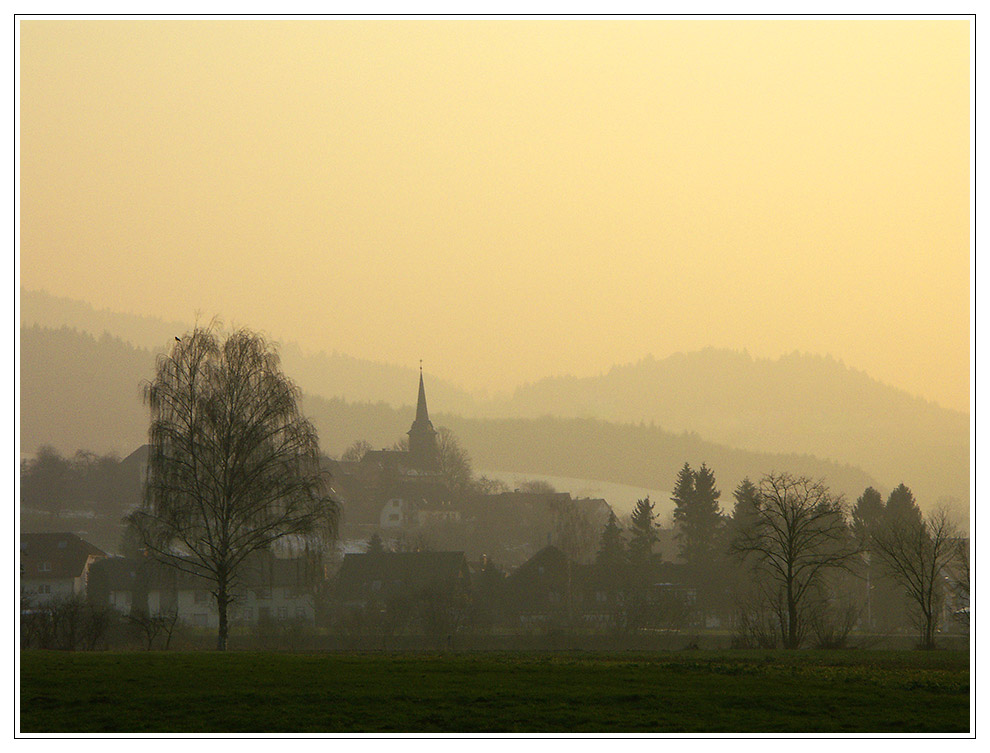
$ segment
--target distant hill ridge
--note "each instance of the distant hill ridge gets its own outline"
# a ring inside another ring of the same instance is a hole
[[[955,497],[969,505],[969,416],[890,387],[830,357],[794,353],[775,360],[753,358],[746,353],[708,349],[657,360],[649,357],[631,365],[617,366],[597,378],[555,377],[520,387],[502,409],[504,415],[527,416],[538,411],[557,416],[584,416],[622,422],[654,422],[668,430],[695,432],[709,440],[738,448],[771,452],[803,452],[865,468],[888,485],[905,481],[930,503],[941,497]]]
[[[307,354],[297,343],[280,341],[280,355],[285,369],[303,390],[331,397],[342,397],[352,401],[384,401],[399,406],[414,403],[416,394],[408,388],[418,377],[417,369],[359,359],[338,352]],[[137,347],[157,352],[171,346],[174,337],[192,329],[192,323],[167,322],[157,318],[99,310],[87,303],[51,295],[43,291],[26,291],[21,289],[21,326],[37,325],[55,329],[65,326],[98,337],[107,332]],[[474,414],[476,407],[472,395],[454,385],[428,373],[432,393],[438,402],[457,412]]]
[[[745,352],[708,349],[612,367],[608,372],[596,377],[552,377],[518,387],[508,399],[484,400],[427,373],[431,408],[466,418],[517,419],[552,415],[564,418],[586,418],[621,424],[652,424],[672,432],[692,432],[714,443],[757,452],[808,454],[863,468],[888,488],[904,480],[929,504],[942,497],[953,497],[969,505],[969,417],[889,386],[830,357],[794,353],[775,359],[754,358]],[[410,406],[414,399],[415,370],[333,354],[307,355],[291,342],[281,347],[284,368],[307,393],[358,403]],[[143,317],[95,311],[90,305],[37,292],[22,292],[23,324],[70,325],[99,336],[104,330],[146,347],[165,347],[181,325]]]
[[[690,433],[674,434],[655,427],[611,423],[595,419],[553,418],[466,418],[438,410],[431,393],[434,423],[452,428],[479,467],[584,478],[643,486],[670,484],[682,462],[707,463],[715,469],[723,492],[723,504],[731,508],[731,489],[745,475],[757,476],[769,470],[785,468],[794,472],[827,477],[837,491],[857,492],[876,481],[862,470],[807,456],[772,454],[738,450],[706,441]],[[53,329],[34,326],[21,329],[22,374],[21,435],[23,449],[31,453],[43,444],[51,444],[66,455],[80,449],[125,455],[147,440],[147,415],[141,401],[141,386],[152,374],[155,354],[108,335],[97,337],[67,328]],[[382,402],[355,402],[304,394],[302,408],[318,428],[324,451],[337,455],[356,439],[366,439],[376,446],[388,446],[404,435],[414,417],[412,406],[397,408]]]

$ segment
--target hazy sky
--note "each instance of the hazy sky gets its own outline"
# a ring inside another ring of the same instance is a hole
[[[886,382],[962,410],[969,403],[969,24],[965,21],[299,21],[40,21],[21,23],[21,280],[24,287],[85,300],[99,307],[189,321],[198,310],[318,349],[413,366],[422,358],[428,370],[473,389],[502,390],[552,373],[596,374],[614,364],[712,345],[773,357],[795,350],[830,354]]]

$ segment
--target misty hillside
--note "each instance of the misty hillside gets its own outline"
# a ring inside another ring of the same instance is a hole
[[[754,479],[767,472],[779,469],[826,479],[833,489],[853,497],[877,482],[861,469],[829,462],[805,455],[761,453],[736,449],[709,442],[691,433],[674,434],[655,427],[610,423],[601,420],[545,417],[534,419],[473,419],[442,413],[431,413],[434,425],[450,427],[470,455],[475,467],[599,480],[653,488],[672,488],[678,471],[685,461],[696,468],[705,462],[714,470],[723,493],[722,504],[732,509],[731,491],[747,475]],[[318,428],[324,449],[336,455],[355,439],[367,439],[375,447],[388,447],[405,435],[415,415],[412,408],[395,409],[385,404],[352,404],[309,395],[304,398],[304,410]]]
[[[43,444],[50,444],[64,454],[70,455],[80,449],[116,453],[122,457],[146,441],[148,426],[147,412],[142,403],[142,385],[153,376],[155,357],[151,351],[137,348],[109,335],[94,337],[68,328],[52,329],[34,326],[21,328],[20,419],[21,453],[34,453]]]
[[[434,409],[434,423],[452,428],[479,468],[595,479],[639,486],[669,486],[682,463],[708,463],[716,472],[728,505],[731,490],[745,474],[755,477],[774,468],[827,477],[836,490],[856,494],[875,481],[859,469],[796,455],[772,455],[735,449],[705,441],[693,434],[673,434],[654,427],[623,425],[588,419],[474,419],[461,417]],[[41,444],[51,444],[66,455],[82,449],[125,455],[146,441],[147,415],[140,398],[140,386],[153,372],[154,354],[105,335],[98,338],[73,330],[30,327],[21,329],[22,374],[21,431],[23,452],[34,452]],[[360,403],[306,394],[302,408],[317,426],[324,451],[336,455],[357,439],[366,439],[376,446],[388,446],[405,435],[413,419],[413,407],[396,408],[385,403]],[[431,405],[439,407],[429,388]]]
[[[342,353],[306,353],[296,342],[278,342],[284,368],[304,391],[359,402],[383,401],[397,406],[415,403],[418,369],[354,358]],[[170,345],[174,337],[192,329],[192,323],[168,322],[151,317],[97,310],[88,303],[51,295],[42,291],[28,291],[21,289],[21,326],[37,326],[55,329],[67,327],[98,337],[105,333],[156,353]],[[476,412],[475,400],[469,393],[431,374],[426,371],[431,387],[431,397],[452,411],[472,415]]]
[[[808,454],[865,469],[887,491],[902,481],[910,485],[926,507],[943,497],[956,497],[964,506],[969,504],[969,416],[944,408],[877,381],[830,358],[795,353],[775,360],[751,358],[747,353],[708,349],[615,367],[599,377],[554,377],[520,387],[509,399],[485,401],[427,373],[430,403],[434,410],[467,417],[500,419],[541,417],[592,418],[618,424],[653,423],[670,433],[692,432],[714,443],[759,452]],[[382,403],[392,407],[411,406],[415,398],[416,370],[354,358],[340,353],[308,355],[292,342],[281,346],[284,368],[305,392],[352,403]],[[152,351],[169,344],[174,332],[188,327],[155,319],[95,310],[87,304],[38,292],[22,291],[22,320],[25,325],[39,323],[46,327],[71,326],[99,337],[105,331]],[[33,439],[24,446],[34,451]]]
[[[695,432],[709,440],[739,448],[771,452],[803,452],[868,469],[887,489],[904,480],[927,504],[947,495],[969,502],[969,417],[879,382],[828,357],[792,353],[775,360],[757,359],[741,352],[707,349],[658,360],[649,357],[634,364],[614,367],[605,375],[590,378],[552,377],[517,389],[512,398],[496,408],[498,414],[524,417],[544,414],[598,418],[618,422],[655,422],[666,430]]]

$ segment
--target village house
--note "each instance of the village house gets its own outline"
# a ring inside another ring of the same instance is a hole
[[[104,552],[73,533],[22,533],[20,539],[20,583],[22,600],[26,608],[36,607],[71,598],[85,598],[90,569],[93,564],[107,556]]]
[[[123,614],[146,614],[152,616],[175,613],[180,621],[195,626],[216,628],[220,619],[213,592],[216,586],[209,580],[147,558],[130,558],[116,557],[98,563],[93,570],[91,603],[113,607]],[[246,561],[239,574],[239,580],[232,593],[233,598],[228,608],[228,618],[232,624],[256,625],[260,622],[295,620],[313,624],[315,620],[315,591],[322,574],[314,563],[304,558],[280,559],[269,553],[258,553]]]
[[[654,556],[647,565],[632,573],[619,573],[599,565],[572,562],[556,545],[544,547],[505,579],[505,602],[509,607],[509,620],[520,626],[549,625],[577,621],[594,628],[641,627],[662,628],[676,626],[698,619],[694,612],[695,590],[687,584],[684,566],[662,561],[661,556]]]
[[[338,608],[344,610],[365,608],[372,604],[382,604],[393,598],[412,598],[426,594],[467,595],[471,588],[470,570],[463,552],[424,552],[386,552],[345,555],[333,587],[333,599]]]
[[[123,614],[146,611],[148,582],[155,563],[147,558],[136,558],[117,556],[111,556],[97,562],[91,567],[89,579],[88,600],[93,605],[108,606]]]

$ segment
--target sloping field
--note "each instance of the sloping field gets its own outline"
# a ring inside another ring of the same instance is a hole
[[[674,653],[576,654],[464,654],[86,653],[25,652],[21,656],[21,732],[226,732],[230,733],[355,732],[791,732],[820,733],[863,732],[969,732],[969,655],[965,652],[843,652],[691,651]]]

